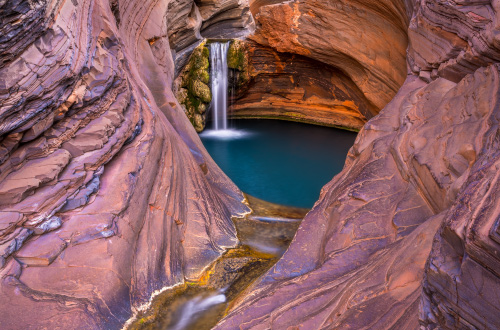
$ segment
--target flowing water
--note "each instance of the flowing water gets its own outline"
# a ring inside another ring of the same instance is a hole
[[[212,111],[212,117],[213,129],[217,131],[220,130],[227,130],[227,114],[228,90],[228,70],[227,57],[229,46],[229,42],[215,42],[210,44],[211,79],[212,81],[211,87],[212,93],[212,103],[211,107]]]
[[[233,218],[238,234],[240,245],[228,251],[204,272],[202,277],[197,282],[187,282],[165,291],[154,297],[148,309],[141,311],[126,324],[125,329],[130,330],[210,330],[226,314],[238,297],[253,281],[272,267],[285,251],[289,245],[303,217],[308,210],[293,208],[287,208],[262,201],[250,196],[245,196],[253,212],[244,218]]]
[[[229,127],[227,117],[228,93],[228,70],[227,57],[230,42],[212,42],[210,46],[212,97],[211,111],[212,129],[202,133],[201,138],[206,148],[220,167],[236,184],[240,189],[249,194],[274,203],[298,207],[310,208],[318,198],[321,188],[342,170],[349,149],[353,144],[356,137],[355,133],[338,129],[297,123],[272,120],[234,120]]]

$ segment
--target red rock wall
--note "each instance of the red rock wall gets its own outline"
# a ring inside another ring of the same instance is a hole
[[[229,115],[233,118],[270,118],[303,122],[330,126],[334,126],[358,130],[363,126],[367,119],[372,117],[379,111],[376,107],[371,105],[354,83],[339,70],[303,56],[289,53],[280,53],[273,49],[248,40],[246,46],[248,54],[250,80],[244,87],[236,91],[235,96],[229,109]]]
[[[255,69],[249,88],[237,91],[237,99],[230,110],[235,118],[277,118],[359,130],[364,123],[375,115],[393,98],[405,79],[407,69],[406,65],[407,29],[411,4],[400,1],[309,1],[251,0],[250,9],[257,22],[257,31],[248,37],[261,46],[256,46],[250,41],[252,53],[249,57],[250,65]]]
[[[406,12],[410,14],[408,60],[409,76],[394,99],[374,118],[365,125],[349,155],[344,170],[323,188],[320,199],[302,223],[294,240],[282,259],[235,303],[227,317],[215,329],[295,329],[496,329],[500,327],[498,301],[500,287],[497,190],[499,92],[500,80],[497,33],[499,12],[496,2],[474,2],[460,3],[429,0],[419,0]],[[305,19],[293,10],[306,5],[301,0],[266,8],[275,25],[274,35],[279,36],[282,27],[289,38],[280,39],[269,36],[270,43],[286,49],[309,51],[314,56],[324,50],[324,46],[312,49],[313,42],[304,47],[303,35],[295,25],[289,34],[289,24],[279,25],[278,21],[295,23]],[[316,24],[326,26],[335,21],[335,9],[316,16],[324,19]],[[375,10],[375,3],[367,2],[374,11],[386,10],[385,2],[378,2],[382,8]],[[331,45],[343,44],[341,40],[329,38]],[[325,30],[323,36],[338,33]],[[335,2],[324,2],[327,7]]]
[[[250,2],[257,24],[257,30],[252,39],[264,45],[268,45],[281,52],[287,52],[306,56],[340,69],[355,83],[369,101],[379,109],[383,108],[394,96],[406,78],[406,56],[408,16],[404,1],[385,0],[351,1],[298,0],[277,2],[270,0],[255,0]]]
[[[45,2],[11,0],[0,4],[1,29],[0,102],[0,329],[82,328],[89,329],[120,328],[134,309],[147,302],[154,291],[183,281],[185,277],[193,279],[228,247],[237,244],[236,232],[230,216],[248,211],[241,202],[242,194],[212,161],[172,94],[173,62],[167,40],[166,25],[167,2],[121,0],[112,4],[106,0],[51,1]]]
[[[294,329],[439,329],[499,329],[498,297],[500,287],[497,190],[498,148],[499,51],[497,2],[389,1],[295,1],[260,8],[259,23],[272,28],[258,40],[280,50],[304,55],[340,68],[378,108],[390,100],[404,79],[405,35],[409,36],[408,60],[409,76],[390,103],[362,129],[343,170],[322,191],[320,199],[304,220],[290,248],[275,266],[241,295],[216,329]],[[36,2],[13,0],[0,3],[0,310],[1,329],[78,328],[90,329],[119,328],[131,313],[131,308],[147,302],[152,291],[195,277],[228,246],[236,245],[236,234],[229,217],[246,211],[240,192],[210,159],[169,89],[173,78],[173,61],[167,40],[168,2],[87,0]]]

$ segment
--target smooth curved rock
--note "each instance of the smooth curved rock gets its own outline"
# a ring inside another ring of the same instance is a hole
[[[248,77],[244,84],[235,90],[234,96],[229,109],[229,115],[233,118],[271,118],[295,121],[360,130],[368,118],[372,117],[379,111],[364,96],[354,83],[340,71],[325,64],[300,55],[285,53],[280,53],[270,47],[266,47],[252,41],[245,41],[245,45],[248,61]]]
[[[291,245],[281,260],[235,302],[230,312],[215,329],[288,329],[296,327],[314,329],[493,329],[499,328],[498,305],[499,283],[497,221],[498,108],[500,73],[497,61],[496,24],[498,15],[496,3],[457,3],[422,0],[406,11],[412,15],[410,27],[409,76],[395,98],[379,114],[365,125],[349,155],[344,170],[323,188],[320,200],[306,217]],[[263,8],[270,12],[297,3],[293,2]]]
[[[275,1],[253,1],[250,5],[254,12],[259,9],[256,19],[258,27],[256,34],[250,38],[260,43],[270,46],[281,52],[287,52],[307,56],[340,69],[350,77],[371,103],[379,109],[383,108],[394,96],[405,79],[406,69],[407,26],[409,22],[404,1],[385,0],[381,1],[348,1],[296,0],[279,3]],[[272,4],[263,6],[263,2]]]
[[[417,329],[419,325],[418,308],[426,258],[430,251],[434,234],[453,203],[460,198],[459,190],[474,171],[473,164],[497,144],[491,144],[492,134],[496,134],[496,100],[491,93],[497,96],[499,73],[497,65],[478,70],[473,76],[468,76],[458,84],[440,78],[428,85],[418,78],[409,78],[396,97],[379,115],[367,123],[351,151],[344,171],[324,188],[319,201],[303,221],[293,242],[281,260],[259,281],[251,287],[216,329],[232,329],[236,327],[244,329],[271,328],[283,329],[293,326],[315,329],[331,328],[340,329],[387,329],[391,328]],[[447,255],[437,251],[438,257],[447,259]],[[460,104],[471,104],[469,109]]]
[[[247,211],[242,194],[212,161],[170,90],[174,66],[169,47],[165,21],[168,3],[152,1],[120,1],[114,4],[104,0],[24,2],[10,1],[0,3],[2,46],[0,72],[0,329],[33,329],[63,327],[71,329],[118,329],[131,316],[133,309],[147,303],[155,290],[182,282],[186,278],[195,280],[209,264],[238,241],[231,217]]]
[[[247,211],[240,192],[210,159],[170,90],[175,75],[169,37],[182,48],[198,38],[200,19],[219,24],[241,12],[228,5],[242,2],[209,2],[225,9],[219,14],[201,6],[194,13],[188,2],[179,2],[179,23],[167,2],[93,0],[33,2],[13,0],[0,3],[0,242],[0,329],[72,328],[77,329],[120,328],[134,309],[147,302],[155,290],[181,282],[186,278],[193,280],[228,247],[238,244],[231,217]],[[405,43],[408,34],[408,77],[391,102],[364,126],[349,155],[344,170],[323,188],[320,199],[301,224],[295,239],[281,260],[239,297],[216,329],[304,328],[309,329],[498,329],[498,293],[500,280],[497,195],[499,84],[498,1],[385,0],[381,1],[312,1],[294,0],[276,4],[271,0],[253,2],[252,12],[259,8],[259,32],[252,38],[275,49],[303,55],[340,68],[355,83],[373,105],[380,108],[389,101],[405,78]],[[168,24],[187,31],[169,35]],[[193,26],[181,24],[192,19]]]

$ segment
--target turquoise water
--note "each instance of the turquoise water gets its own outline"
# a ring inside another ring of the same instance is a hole
[[[321,188],[342,170],[348,151],[353,144],[357,133],[332,128],[275,120],[236,120],[231,123],[232,129],[228,131],[205,131],[200,136],[206,148],[216,162],[241,190],[248,194],[270,202],[291,206],[309,208],[318,200]]]

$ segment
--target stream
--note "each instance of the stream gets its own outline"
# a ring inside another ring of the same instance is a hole
[[[276,263],[289,246],[302,219],[308,211],[307,209],[285,207],[260,200],[250,196],[245,196],[253,212],[244,218],[233,218],[238,234],[240,245],[228,251],[211,266],[197,282],[187,282],[165,291],[154,298],[149,309],[138,313],[133,321],[128,324],[127,330],[209,330],[218,323],[231,308],[232,304],[247,287]]]

